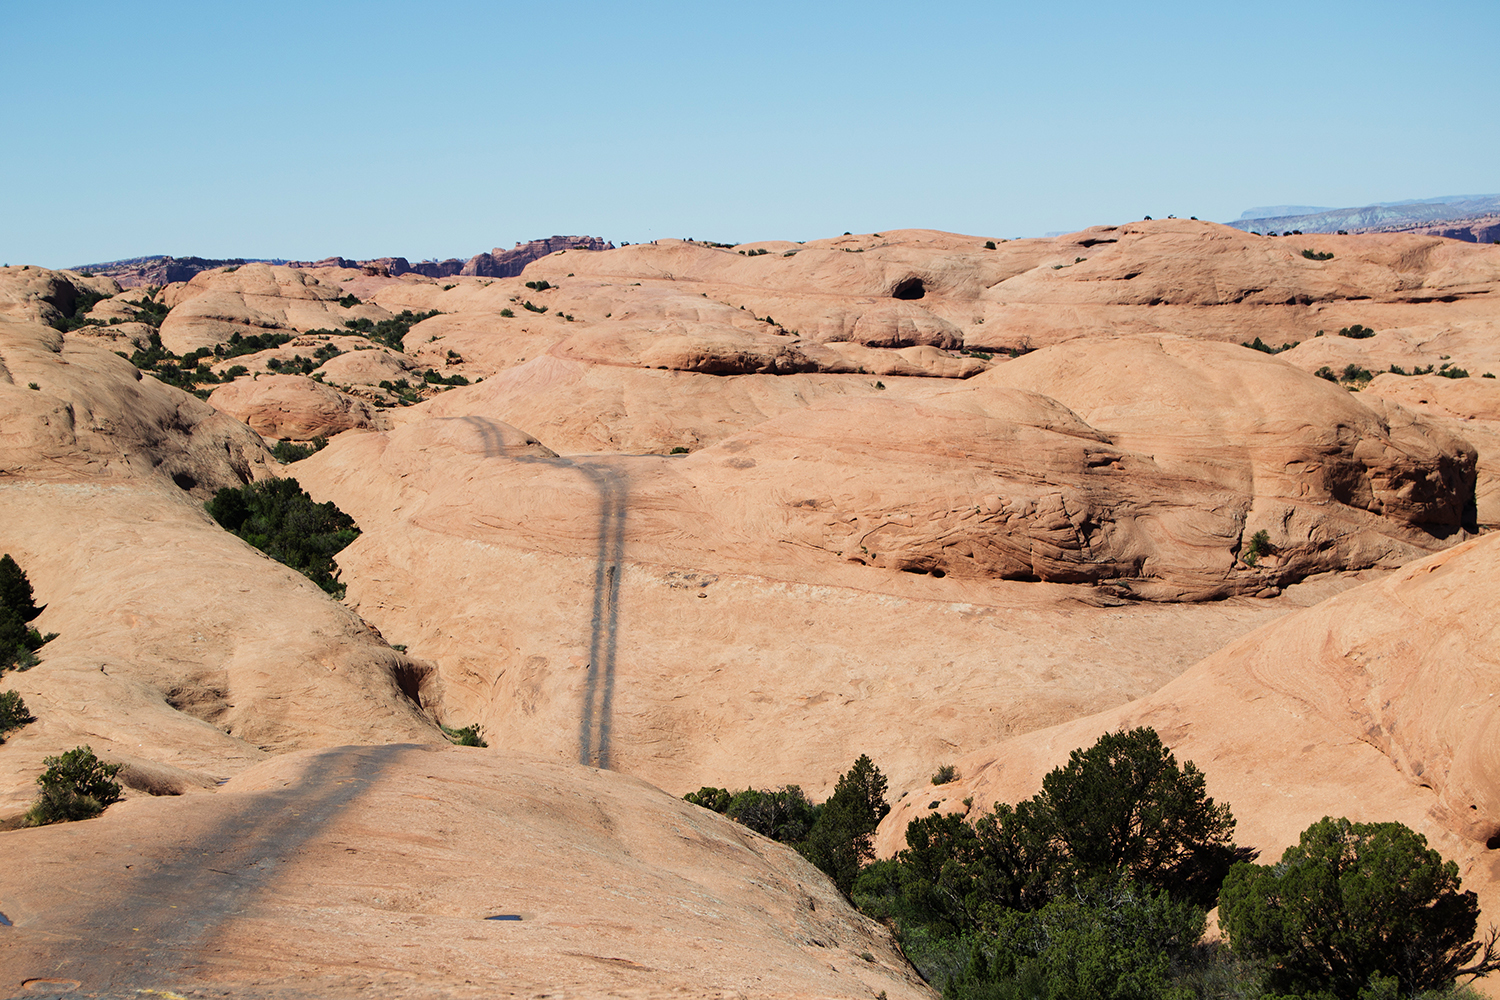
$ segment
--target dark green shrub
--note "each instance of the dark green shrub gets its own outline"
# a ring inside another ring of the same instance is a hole
[[[309,444],[298,444],[285,440],[278,441],[271,452],[280,464],[289,464],[306,458],[327,446],[328,442],[327,437],[315,437]]]
[[[430,384],[459,386],[468,385],[469,381],[463,376],[459,374],[454,374],[450,376],[443,376],[434,369],[429,368],[423,375],[423,383]]]
[[[1242,555],[1243,561],[1252,567],[1256,565],[1261,556],[1271,553],[1272,549],[1267,531],[1259,530],[1253,534]]]
[[[1068,764],[1048,774],[1035,801],[1037,831],[1062,858],[1063,876],[1078,882],[1126,868],[1137,881],[1209,907],[1213,905],[1221,881],[1238,856],[1232,837],[1235,822],[1227,806],[1217,805],[1206,794],[1203,774],[1190,762],[1181,767],[1153,729],[1143,727],[1104,735],[1091,749],[1073,751]]]
[[[1339,382],[1369,382],[1374,376],[1371,371],[1350,362],[1339,375]]]
[[[1302,256],[1310,260],[1319,261],[1324,261],[1334,259],[1334,254],[1330,252],[1317,252],[1305,248],[1302,252]]]
[[[1314,374],[1318,377],[1333,382],[1337,382],[1338,378],[1337,374],[1328,366],[1321,366]]]
[[[1470,373],[1465,369],[1454,366],[1450,363],[1441,364],[1436,374],[1441,377],[1455,379],[1466,378],[1470,378]]]
[[[345,585],[337,581],[333,557],[357,537],[360,531],[351,518],[330,502],[316,504],[293,478],[259,481],[237,488],[220,489],[204,508],[223,527],[278,561],[306,575],[322,589],[338,598],[344,594]]]
[[[544,314],[548,311],[547,307],[537,306],[528,300],[521,303],[524,309],[537,314]]]
[[[504,318],[514,318],[515,315],[512,309],[505,308],[501,310],[499,315]]]
[[[930,779],[932,785],[942,785],[956,780],[959,776],[956,766],[950,764],[940,765]]]
[[[818,811],[797,785],[788,785],[776,790],[747,789],[733,796],[724,811],[728,817],[765,836],[783,843],[798,844],[804,841],[815,822]]]
[[[0,744],[4,743],[5,734],[35,721],[18,692],[14,691],[0,692]]]
[[[8,553],[0,557],[0,607],[8,608],[24,622],[29,622],[38,616],[42,609],[35,604],[32,586],[25,573]]]
[[[696,792],[691,792],[684,795],[684,800],[719,813],[725,812],[733,798],[732,794],[726,789],[709,786],[703,786]]]
[[[1291,342],[1285,342],[1278,348],[1266,344],[1257,336],[1253,342],[1242,342],[1242,346],[1269,354],[1273,355],[1278,354],[1291,349],[1297,345]]]
[[[529,281],[525,283],[525,287],[539,292],[554,288],[547,280],[539,280],[537,281]]]
[[[42,609],[36,605],[30,581],[24,572],[8,553],[0,557],[0,673],[11,668],[27,669],[39,662],[35,655],[36,651],[56,637],[56,633],[42,634],[27,624],[40,614]]]
[[[455,728],[440,724],[441,730],[451,743],[460,746],[483,748],[489,746],[482,736],[483,728],[480,724],[474,724],[465,727]]]
[[[680,454],[689,454],[689,448],[682,446],[675,446],[670,450],[669,454],[675,455]]]
[[[1004,911],[975,946],[966,970],[948,983],[943,995],[954,1000],[1000,997],[1057,1000],[1088,997],[1103,1000],[1154,1000],[1171,995],[1177,967],[1187,959],[1205,929],[1205,911],[1186,902],[1174,900],[1168,893],[1134,883],[1123,873],[1092,881],[1032,912]]]
[[[103,325],[100,321],[87,319],[87,314],[96,304],[109,296],[85,288],[78,290],[70,310],[52,324],[55,329],[65,333],[90,325]]]
[[[984,247],[985,249],[992,250],[997,249],[996,244],[993,240],[989,240],[985,242]]]
[[[1313,994],[1349,1000],[1377,991],[1405,996],[1450,987],[1460,975],[1478,976],[1500,968],[1493,932],[1484,944],[1473,940],[1479,914],[1475,893],[1462,891],[1457,866],[1429,848],[1423,836],[1398,823],[1356,824],[1326,817],[1303,832],[1298,845],[1287,849],[1276,865],[1238,864],[1226,879],[1221,896],[1220,920],[1235,953],[1264,962],[1268,988],[1279,993]]]
[[[404,338],[417,323],[441,314],[437,310],[415,313],[409,310],[404,311],[390,318],[375,322],[363,317],[345,321],[343,325],[347,329],[363,335],[396,351],[404,351]],[[309,331],[309,333],[331,333],[334,331]]]
[[[360,299],[352,294],[347,294],[337,300],[338,303],[341,307],[348,308],[362,304]]]
[[[1341,336],[1353,339],[1367,339],[1376,335],[1376,331],[1372,329],[1358,324],[1348,327],[1342,328],[1337,332]]]
[[[43,758],[47,768],[35,781],[42,788],[39,797],[25,816],[25,826],[40,826],[54,823],[92,818],[121,797],[121,786],[113,780],[123,764],[105,764],[97,759],[89,746],[79,746],[59,756]]]

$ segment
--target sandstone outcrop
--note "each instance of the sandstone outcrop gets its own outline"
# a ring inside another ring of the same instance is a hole
[[[325,285],[307,271],[263,264],[247,264],[242,267],[201,273],[186,284],[167,287],[162,298],[172,309],[160,328],[163,345],[178,354],[228,341],[235,334],[246,336],[270,332],[300,332],[312,329],[341,329],[344,320],[358,318],[383,319],[388,314],[374,306],[358,305],[347,308],[337,303],[343,294],[337,286]]]
[[[21,692],[37,721],[8,736],[0,762],[0,826],[13,824],[29,804],[43,757],[84,743],[129,766],[127,782],[145,794],[176,794],[206,787],[273,752],[353,742],[432,741],[442,738],[418,708],[423,680],[433,669],[392,650],[369,627],[303,577],[264,556],[211,522],[200,504],[216,490],[277,474],[277,465],[254,430],[195,397],[161,384],[91,339],[0,315],[0,552],[11,553],[26,571],[45,609],[35,626],[60,635],[43,647],[39,666],[5,675],[5,687]]]
[[[1436,375],[1402,376],[1387,373],[1376,376],[1365,391],[1369,395],[1388,399],[1463,438],[1475,447],[1477,454],[1474,517],[1486,529],[1500,526],[1500,378],[1450,378]]]
[[[210,396],[208,404],[247,424],[263,437],[304,441],[317,437],[328,437],[350,429],[375,427],[376,415],[369,405],[334,388],[301,375],[274,375],[255,379],[243,379],[219,386]]]
[[[726,247],[676,240],[612,249],[556,247],[515,276],[399,274],[395,257],[376,267],[242,265],[167,288],[163,342],[177,352],[263,331],[301,335],[285,346],[211,362],[217,372],[311,358],[322,380],[266,375],[216,387],[215,408],[142,376],[110,350],[140,343],[125,293],[92,305],[92,328],[61,334],[113,282],[13,267],[0,275],[0,539],[31,574],[52,640],[35,669],[4,675],[38,717],[0,752],[0,823],[16,821],[44,757],[84,742],[127,767],[127,800],[90,825],[4,834],[38,855],[77,857],[85,873],[173,864],[196,901],[205,870],[187,859],[224,850],[252,908],[203,918],[239,947],[208,960],[225,983],[320,979],[328,996],[354,990],[356,961],[383,992],[417,996],[468,978],[474,995],[494,995],[497,965],[513,983],[576,989],[921,995],[862,924],[808,887],[794,858],[658,792],[798,783],[817,800],[860,753],[871,754],[905,798],[880,836],[889,851],[913,814],[1029,795],[1043,772],[1114,725],[1152,723],[1236,808],[1243,840],[1271,853],[1324,811],[1412,822],[1476,873],[1495,820],[1484,616],[1496,548],[1472,530],[1494,522],[1495,383],[1500,256],[1491,248],[1419,236],[1262,238],[1198,221],[1165,219],[1016,242],[917,230]],[[334,438],[294,469],[299,483],[354,516],[363,534],[338,556],[344,604],[217,528],[198,503],[215,488],[278,473],[258,433]],[[41,880],[0,884],[0,907],[20,929],[63,921],[117,945],[116,925]],[[1381,360],[1469,367],[1473,380],[1384,375],[1342,387],[1312,373]],[[346,330],[345,319],[383,321],[405,310],[442,313],[410,329],[399,352]],[[442,744],[435,723],[482,726],[492,752],[396,747]],[[534,936],[491,948],[482,916],[508,913]],[[428,372],[474,382],[399,394],[375,388]],[[51,940],[31,936],[0,961],[52,961]],[[419,946],[420,962],[391,947],[391,919]],[[934,768],[957,762],[963,782],[931,790]],[[141,961],[199,946],[167,935]],[[1296,347],[1273,356],[1237,346],[1255,338]],[[706,920],[705,959],[680,958]],[[1358,340],[1335,332],[1358,322],[1378,332]]]
[[[613,245],[597,237],[579,236],[553,236],[548,238],[517,243],[513,249],[507,251],[497,247],[490,252],[478,254],[469,260],[458,273],[465,275],[502,278],[519,276],[529,263],[560,250],[604,251],[614,249]]]
[[[200,400],[141,375],[130,363],[86,337],[66,335],[36,323],[0,321],[0,474],[9,480],[68,481],[81,477],[115,480],[148,479],[170,483],[201,496],[211,496],[214,490],[271,475],[272,460],[259,437],[238,421]]]

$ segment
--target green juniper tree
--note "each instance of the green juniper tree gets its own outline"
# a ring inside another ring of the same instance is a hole
[[[887,780],[867,755],[861,755],[850,770],[840,777],[833,794],[825,803],[800,851],[829,876],[846,896],[850,895],[861,868],[874,859],[873,836],[880,821],[891,809],[885,798]]]
[[[1264,962],[1268,987],[1276,992],[1350,999],[1389,991],[1388,981],[1395,979],[1401,996],[1449,988],[1459,976],[1480,976],[1500,968],[1494,931],[1483,943],[1474,940],[1479,910],[1475,893],[1462,891],[1457,866],[1428,847],[1424,836],[1396,822],[1361,824],[1326,817],[1303,832],[1298,845],[1287,849],[1275,865],[1236,864],[1221,891],[1220,919],[1234,952]]]

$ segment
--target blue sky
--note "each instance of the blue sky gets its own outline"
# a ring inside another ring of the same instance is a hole
[[[1227,221],[1253,206],[1285,203],[1342,206],[1412,197],[1500,191],[1500,117],[1490,56],[1500,42],[1500,3],[1484,2],[1034,3],[383,3],[38,3],[2,0],[0,262],[64,266],[144,254],[293,257],[454,257],[553,233],[598,235],[619,242],[680,235],[715,240],[796,239],[915,226],[1006,238],[1169,214]]]

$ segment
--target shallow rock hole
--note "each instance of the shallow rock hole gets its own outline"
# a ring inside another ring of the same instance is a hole
[[[905,300],[914,300],[923,298],[925,294],[925,285],[921,278],[915,277],[908,277],[898,282],[891,291],[891,296],[896,299]]]

